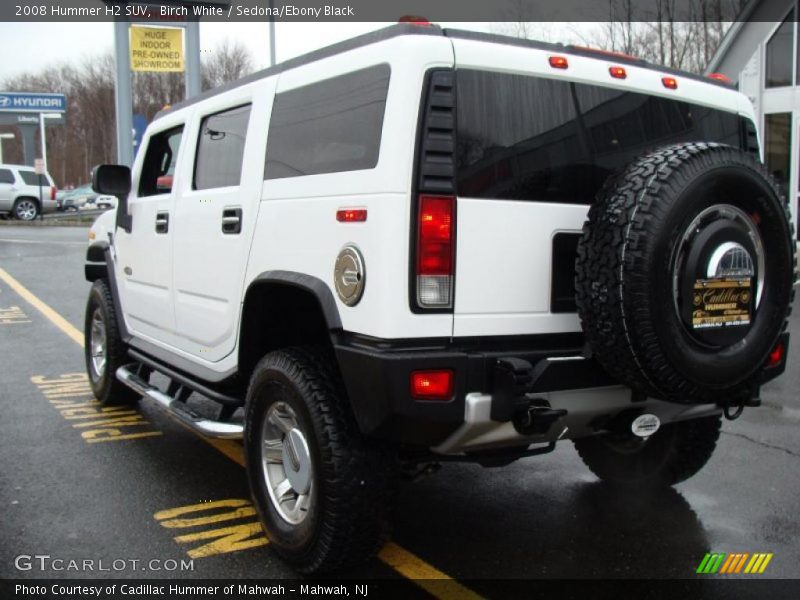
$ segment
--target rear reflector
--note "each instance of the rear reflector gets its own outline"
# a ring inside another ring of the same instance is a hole
[[[450,196],[441,196],[421,195],[419,201],[417,244],[417,283],[418,301],[421,307],[440,308],[447,308],[451,307],[454,267],[454,220],[455,198]]]
[[[625,68],[617,66],[613,66],[608,69],[610,74],[613,78],[622,79],[626,79],[627,75]]]
[[[549,56],[549,63],[552,68],[563,69],[568,69],[568,61],[566,57],[560,56]]]
[[[365,222],[367,219],[367,209],[338,209],[336,215],[337,221],[342,222]]]
[[[662,83],[666,89],[677,89],[678,85],[677,81],[675,78],[671,77],[663,77],[662,79]]]
[[[427,400],[448,401],[453,397],[454,385],[454,373],[450,370],[432,370],[430,371],[416,371],[411,374],[411,394],[414,399]]]
[[[766,367],[768,368],[775,367],[781,364],[784,354],[785,350],[784,346],[782,342],[778,342],[774,348],[769,354]]]

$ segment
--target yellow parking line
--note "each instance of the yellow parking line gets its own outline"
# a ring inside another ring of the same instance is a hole
[[[442,600],[478,600],[482,597],[415,555],[390,541],[378,554],[378,558],[405,578],[413,581],[433,596]],[[4,270],[0,267],[0,278],[8,284],[16,293],[40,312],[70,338],[82,347],[84,346],[83,334],[46,304],[38,298]],[[203,436],[175,418],[174,420],[215,448],[227,457],[243,467],[245,466],[243,447],[239,444],[230,440],[215,439]]]
[[[69,337],[83,348],[84,345],[84,338],[83,333],[76,328],[28,290],[13,277],[0,267],[0,278],[6,283],[21,297],[40,312],[57,327]]]

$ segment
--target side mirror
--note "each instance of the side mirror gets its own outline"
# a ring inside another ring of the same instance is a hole
[[[131,173],[129,167],[121,165],[114,165],[107,164],[96,166],[92,172],[92,187],[95,192],[102,194],[118,196],[127,196],[131,189]]]
[[[129,167],[122,165],[114,165],[107,164],[96,166],[92,172],[92,189],[97,193],[116,196],[118,201],[116,212],[116,225],[130,234],[132,227],[132,220],[128,212],[128,195],[131,190],[131,172]]]

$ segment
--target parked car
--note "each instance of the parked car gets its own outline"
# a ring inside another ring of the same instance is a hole
[[[0,213],[6,213],[19,220],[31,221],[41,214],[57,210],[56,194],[57,189],[51,176],[47,173],[41,176],[37,175],[33,167],[21,165],[0,164]]]
[[[243,437],[249,484],[272,549],[303,572],[332,571],[369,558],[384,542],[398,477],[427,472],[439,461],[470,461],[493,468],[550,451],[570,439],[588,468],[625,495],[676,484],[693,476],[712,458],[723,421],[759,404],[760,386],[784,373],[789,345],[786,325],[793,293],[794,245],[786,201],[762,164],[753,108],[748,98],[726,83],[599,51],[440,28],[396,25],[282,64],[164,110],[149,124],[134,166],[102,165],[94,171],[95,190],[120,195],[119,207],[99,217],[91,229],[85,276],[93,282],[85,312],[85,359],[92,390],[103,405],[133,403],[142,394],[205,436]],[[221,404],[218,418],[204,418],[185,406],[192,392]],[[735,473],[728,473],[729,494],[736,495]],[[163,386],[153,372],[172,380]]]
[[[90,182],[76,188],[66,193],[62,202],[62,209],[67,211],[80,209],[85,207],[110,208],[116,206],[116,198],[112,196],[97,193],[92,188]]]

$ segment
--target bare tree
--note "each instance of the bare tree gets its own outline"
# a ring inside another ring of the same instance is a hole
[[[203,89],[210,89],[238,79],[246,75],[252,71],[252,57],[248,50],[238,41],[231,42],[226,39],[208,54],[203,63]]]
[[[655,63],[699,73],[704,70],[720,43],[731,23],[744,6],[746,0],[650,0],[634,2],[630,0],[612,0],[609,20],[591,40],[592,44],[601,48],[633,55]]]
[[[38,73],[21,75],[6,79],[2,88],[13,91],[65,93],[68,100],[64,126],[48,126],[47,131],[48,165],[51,173],[60,186],[77,185],[88,180],[90,169],[96,164],[114,162],[116,157],[116,118],[114,96],[115,69],[113,55],[106,53],[76,64],[65,64],[48,68]],[[148,73],[133,73],[132,80],[134,114],[143,114],[149,122],[164,106],[181,101],[185,95],[183,73]],[[252,62],[249,52],[239,42],[230,43],[226,41],[210,52],[202,66],[202,80],[204,89],[238,79],[250,71]],[[23,161],[20,139],[20,135],[14,143],[4,145],[4,161],[19,163]],[[14,131],[12,126],[1,126],[2,131]]]

